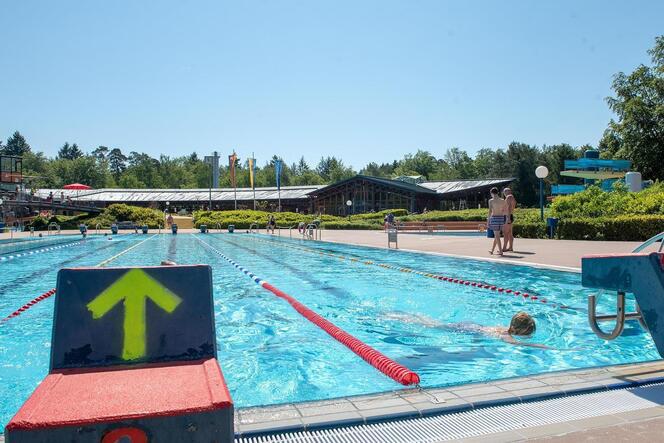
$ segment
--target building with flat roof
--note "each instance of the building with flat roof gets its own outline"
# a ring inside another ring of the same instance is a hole
[[[212,209],[227,210],[234,209],[236,200],[238,209],[253,209],[255,200],[259,208],[276,211],[280,202],[283,211],[311,212],[338,215],[376,211],[387,209],[405,209],[411,212],[422,212],[422,210],[472,208],[486,205],[489,189],[494,186],[505,186],[511,182],[512,178],[500,179],[436,181],[416,183],[405,181],[358,175],[330,185],[282,186],[280,191],[275,187],[247,188],[177,189],[126,189],[112,188],[85,190],[39,189],[36,194],[42,198],[51,197],[57,201],[62,198],[101,207],[116,203],[123,203],[162,209],[167,207],[186,210],[207,209],[211,200]],[[351,206],[346,205],[350,199]]]

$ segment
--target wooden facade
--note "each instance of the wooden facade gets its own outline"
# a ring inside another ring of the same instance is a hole
[[[390,209],[405,209],[411,212],[420,212],[425,208],[430,210],[440,208],[440,198],[436,192],[414,184],[398,181],[360,175],[355,177],[342,181],[310,193],[312,210],[317,213],[333,215],[345,215]],[[349,200],[353,203],[349,206],[346,204]]]

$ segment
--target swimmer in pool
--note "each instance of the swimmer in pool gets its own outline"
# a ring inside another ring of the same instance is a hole
[[[492,336],[500,339],[505,342],[513,345],[524,346],[546,349],[553,349],[550,347],[542,344],[522,342],[514,338],[515,336],[522,337],[527,337],[533,334],[537,328],[534,320],[528,313],[521,311],[514,315],[511,320],[509,327],[491,326],[484,326],[472,323],[457,323],[443,324],[424,316],[412,314],[400,313],[392,313],[388,314],[383,318],[409,323],[419,324],[428,327],[462,332],[477,333],[487,336]]]

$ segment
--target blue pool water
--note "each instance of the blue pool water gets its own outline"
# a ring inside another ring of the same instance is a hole
[[[275,238],[262,235],[234,234],[178,235],[122,235],[111,241],[99,237],[86,240],[84,244],[0,262],[0,316],[5,316],[55,285],[57,271],[62,267],[93,266],[143,241],[145,242],[108,264],[114,266],[155,265],[167,258],[181,264],[207,263],[213,267],[214,301],[219,360],[237,407],[322,399],[394,390],[402,388],[294,311],[289,304],[269,293],[204,246],[202,240],[342,328],[392,358],[419,373],[424,387],[438,387],[553,371],[659,359],[649,335],[631,324],[624,336],[612,342],[599,341],[587,326],[585,305],[588,292],[580,286],[580,274],[407,252]],[[0,425],[4,425],[47,373],[54,298],[49,298],[0,326]],[[526,291],[572,308],[567,310],[517,297],[317,254],[318,250]],[[546,344],[554,349],[513,346],[491,336],[465,332],[448,324],[471,323],[486,326],[507,326],[512,315],[524,309],[537,320],[537,331],[529,341]],[[611,313],[610,300],[604,298],[599,309]]]

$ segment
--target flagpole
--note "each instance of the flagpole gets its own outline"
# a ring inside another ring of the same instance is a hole
[[[251,183],[253,191],[253,207],[254,211],[256,210],[256,206],[255,187],[255,155],[253,151],[252,153],[252,160],[250,169]]]
[[[236,211],[237,209],[237,179],[234,172],[234,207]],[[233,151],[233,167],[235,171],[235,168],[236,158],[235,151]]]

